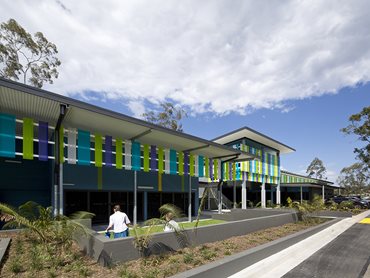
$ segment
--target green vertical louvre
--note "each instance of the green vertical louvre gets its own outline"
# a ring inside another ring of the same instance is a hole
[[[190,177],[194,176],[194,155],[190,154],[189,158],[190,162],[189,161],[189,166],[190,170],[189,168]]]
[[[183,152],[179,152],[178,155],[178,172],[180,176],[183,176],[184,174],[184,154]]]
[[[213,160],[214,164],[213,162],[214,166],[213,164],[214,170],[214,180],[217,180],[218,178],[218,160],[216,159]]]
[[[60,163],[64,163],[64,127],[62,126],[60,126],[59,133],[59,139],[60,147],[59,151],[60,159]]]
[[[23,121],[23,158],[26,159],[32,160],[33,158],[33,140],[34,136],[33,127],[33,120],[29,118],[24,118]]]
[[[236,163],[234,163],[236,162],[232,163],[232,173],[233,175],[232,180],[234,180],[235,182],[236,178]]]
[[[102,167],[102,136],[99,134],[95,134],[95,166],[98,167]]]
[[[223,164],[224,166],[224,171],[225,175],[224,176],[226,181],[230,179],[229,174],[229,163],[225,163]]]
[[[144,154],[143,163],[143,169],[145,172],[149,172],[149,146],[148,144],[144,144],[144,151],[143,156]]]
[[[116,139],[116,169],[122,169],[123,165],[121,164],[123,164],[122,153],[122,140],[117,138]]]
[[[207,156],[205,159],[205,177],[208,178],[209,178],[209,159]]]
[[[198,176],[200,177],[204,177],[204,158],[203,156],[199,156],[198,159],[198,167],[199,171]]]
[[[163,157],[164,153],[163,148],[158,148],[158,171],[161,175],[164,171],[163,170]]]

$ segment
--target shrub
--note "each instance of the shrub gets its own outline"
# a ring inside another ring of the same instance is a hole
[[[343,201],[339,204],[339,208],[343,210],[347,210],[355,208],[354,207],[354,205],[352,201]]]

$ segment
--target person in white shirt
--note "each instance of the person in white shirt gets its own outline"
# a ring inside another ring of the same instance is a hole
[[[109,229],[113,228],[114,234],[114,238],[118,238],[127,237],[128,235],[128,227],[127,225],[131,223],[127,215],[124,213],[120,211],[120,205],[115,205],[113,209],[114,213],[110,216],[109,223],[109,224],[105,232],[107,233]]]
[[[178,232],[180,231],[180,228],[178,224],[174,219],[173,221],[173,214],[170,212],[165,215],[165,217],[166,223],[164,229],[165,232],[169,232],[173,231]]]

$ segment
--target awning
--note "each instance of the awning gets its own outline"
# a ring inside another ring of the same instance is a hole
[[[1,112],[17,115],[17,117],[30,117],[41,121],[45,121],[55,125],[58,119],[61,104],[65,104],[68,108],[63,124],[66,128],[71,127],[78,128],[122,138],[129,140],[137,140],[144,144],[149,144],[174,149],[178,151],[188,151],[196,155],[201,155],[210,158],[218,158],[224,161],[229,159],[248,160],[254,159],[256,157],[248,153],[237,150],[227,146],[184,133],[176,131],[153,124],[109,110],[43,90],[1,78],[0,79],[0,104]]]
[[[246,127],[243,127],[239,129],[223,135],[216,138],[211,141],[213,141],[220,144],[225,144],[237,141],[241,139],[246,138],[250,139],[279,151],[281,154],[290,153],[295,151],[296,150],[292,148],[269,137],[250,128]]]

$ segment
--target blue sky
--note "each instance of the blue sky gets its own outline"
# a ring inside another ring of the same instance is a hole
[[[370,19],[369,15],[370,1],[364,0],[287,0],[238,0],[200,1],[152,0],[102,1],[46,0],[32,1],[15,0],[1,2],[0,23],[13,18],[32,34],[40,31],[59,48],[58,58],[63,62],[59,69],[59,78],[51,85],[46,85],[45,89],[82,100],[136,117],[151,109],[157,110],[162,101],[170,101],[186,109],[190,116],[184,122],[184,130],[188,133],[209,139],[243,126],[248,126],[296,149],[296,153],[285,155],[282,159],[282,165],[285,169],[303,174],[310,161],[316,156],[323,160],[328,169],[328,177],[334,181],[342,168],[354,162],[353,148],[359,143],[353,137],[340,134],[339,129],[346,126],[350,115],[358,112],[370,103],[369,93],[370,71]]]

